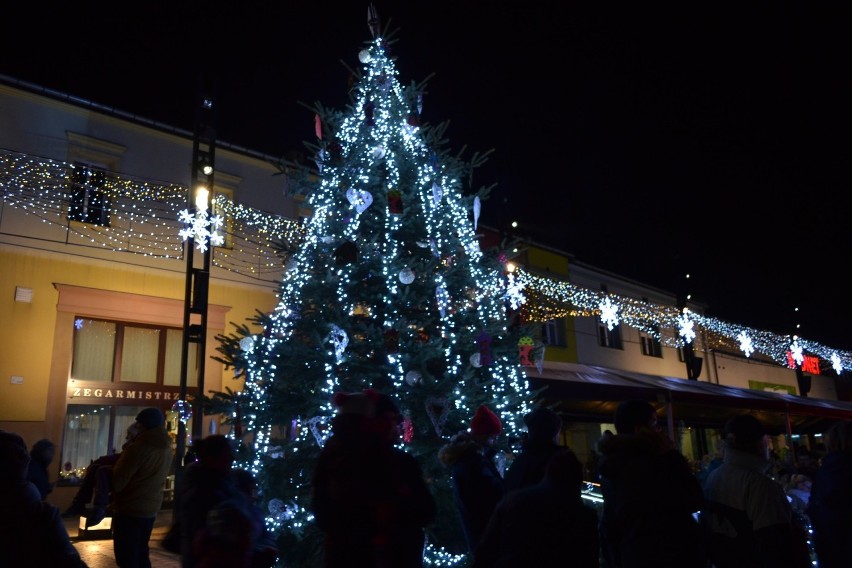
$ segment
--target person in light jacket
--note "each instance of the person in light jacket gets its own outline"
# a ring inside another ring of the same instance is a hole
[[[150,568],[149,541],[156,516],[162,505],[164,484],[172,465],[173,451],[171,440],[165,428],[164,414],[160,409],[152,407],[143,410],[136,416],[139,432],[133,442],[123,450],[112,471],[112,497],[111,502],[114,557],[119,568]]]

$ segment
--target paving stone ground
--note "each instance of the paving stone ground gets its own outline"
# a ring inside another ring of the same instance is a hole
[[[85,535],[79,528],[79,519],[75,517],[71,519],[65,519],[65,525],[72,542],[89,568],[116,568],[111,538],[107,535],[102,538],[91,538]],[[180,568],[180,556],[167,551],[161,547],[160,542],[167,532],[173,517],[173,512],[169,510],[163,510],[158,514],[149,544],[150,548],[150,557],[152,568]]]

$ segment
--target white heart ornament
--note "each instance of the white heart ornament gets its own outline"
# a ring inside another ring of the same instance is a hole
[[[358,190],[354,188],[349,188],[346,193],[346,196],[350,204],[354,205],[358,214],[362,213],[372,204],[373,200],[372,194],[370,192],[363,190]]]

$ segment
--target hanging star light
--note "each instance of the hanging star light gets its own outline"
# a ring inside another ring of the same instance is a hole
[[[743,330],[739,334],[737,337],[741,349],[744,353],[746,357],[749,357],[754,350],[754,349],[751,337]]]
[[[599,303],[600,316],[601,321],[605,323],[610,331],[619,323],[618,314],[619,309],[617,304],[614,304],[608,297]]]
[[[798,336],[793,335],[793,342],[790,344],[789,348],[796,365],[801,366],[804,360],[803,347],[799,344],[798,340]]]
[[[690,343],[695,339],[696,335],[694,328],[694,322],[687,316],[688,310],[686,308],[678,320],[679,335],[684,338],[685,343]]]

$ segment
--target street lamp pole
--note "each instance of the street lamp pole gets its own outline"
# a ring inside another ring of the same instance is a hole
[[[213,245],[209,233],[200,233],[196,230],[185,237],[184,252],[186,259],[186,273],[184,301],[183,332],[181,351],[180,402],[176,451],[176,485],[181,476],[186,446],[186,417],[183,413],[191,408],[193,439],[202,438],[203,422],[203,412],[201,399],[204,389],[206,354],[208,298],[211,258]],[[215,136],[212,95],[202,87],[196,112],[195,129],[193,140],[191,180],[189,190],[189,210],[197,225],[199,217],[206,221],[209,214],[214,180]],[[190,405],[187,401],[190,367],[190,345],[195,345],[196,393]],[[201,253],[200,263],[196,253],[197,248]],[[202,230],[208,225],[201,225]]]

